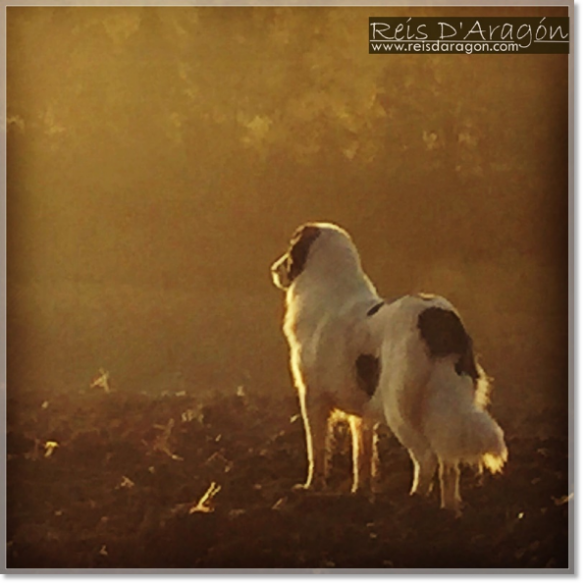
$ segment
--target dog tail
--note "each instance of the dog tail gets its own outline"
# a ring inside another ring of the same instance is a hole
[[[425,310],[419,315],[418,327],[432,362],[430,377],[427,385],[426,406],[423,419],[424,431],[435,453],[445,461],[460,461],[489,469],[493,473],[500,471],[507,459],[508,454],[502,429],[485,409],[488,399],[489,383],[482,369],[476,361],[471,340],[457,314],[453,311],[434,306]]]
[[[427,387],[427,398],[422,421],[423,430],[433,450],[441,460],[451,462],[461,462],[487,469],[493,473],[501,471],[508,457],[503,430],[484,408],[476,402],[474,383],[470,377],[458,374],[455,370],[452,358],[444,358],[434,364]]]

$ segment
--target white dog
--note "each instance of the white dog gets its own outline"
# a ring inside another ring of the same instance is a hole
[[[332,413],[340,411],[348,415],[353,441],[353,492],[369,489],[377,468],[375,425],[384,421],[409,452],[414,465],[414,477],[411,494],[429,494],[436,470],[439,466],[442,507],[460,513],[459,477],[461,464],[476,465],[494,472],[500,471],[508,457],[502,429],[486,411],[489,387],[487,378],[475,358],[471,341],[454,306],[441,297],[426,295],[409,295],[392,302],[383,301],[362,269],[359,255],[349,235],[338,226],[326,223],[309,223],[297,229],[286,252],[271,267],[274,284],[287,292],[284,331],[290,345],[291,370],[298,392],[305,429],[308,459],[308,476],[303,489],[324,488],[327,470],[329,424]]]

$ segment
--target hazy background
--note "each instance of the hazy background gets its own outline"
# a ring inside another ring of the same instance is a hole
[[[368,16],[566,15],[566,9],[228,8],[11,8],[7,9],[8,107],[8,392],[38,388],[40,396],[48,391],[85,390],[100,367],[108,369],[117,388],[158,392],[181,387],[232,392],[241,384],[250,392],[291,393],[286,346],[280,330],[283,295],[270,284],[269,268],[298,224],[312,219],[339,222],[355,237],[366,270],[384,297],[422,290],[446,295],[460,308],[489,374],[495,378],[496,408],[567,408],[568,55],[368,55]]]

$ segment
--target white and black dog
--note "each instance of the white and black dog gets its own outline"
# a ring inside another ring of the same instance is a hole
[[[305,426],[308,461],[308,476],[303,489],[324,488],[327,471],[329,424],[332,413],[341,411],[347,415],[352,433],[353,453],[353,492],[369,489],[377,468],[375,425],[384,421],[409,453],[415,466],[411,494],[429,494],[437,467],[439,471],[442,507],[460,513],[459,477],[461,464],[476,465],[494,472],[500,471],[508,457],[503,431],[486,410],[489,388],[488,381],[474,354],[472,342],[455,308],[444,298],[430,295],[410,295],[385,303],[362,270],[359,253],[347,232],[331,223],[308,223],[296,229],[287,252],[271,266],[274,285],[286,291],[285,335],[290,345],[290,362]]]

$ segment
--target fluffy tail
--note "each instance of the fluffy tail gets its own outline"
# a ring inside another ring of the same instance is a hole
[[[450,356],[435,360],[427,388],[427,399],[422,421],[425,434],[437,456],[445,462],[461,462],[487,468],[493,473],[501,471],[508,457],[503,430],[476,399],[476,384],[470,376],[458,374],[455,367],[457,357]]]
[[[418,330],[432,363],[430,376],[427,387],[427,399],[423,423],[425,433],[434,451],[444,461],[456,462],[460,461],[485,467],[494,472],[500,471],[507,459],[507,450],[502,429],[485,409],[488,399],[489,383],[483,371],[476,361],[472,341],[458,315],[450,307],[432,306],[422,311],[418,318]]]

